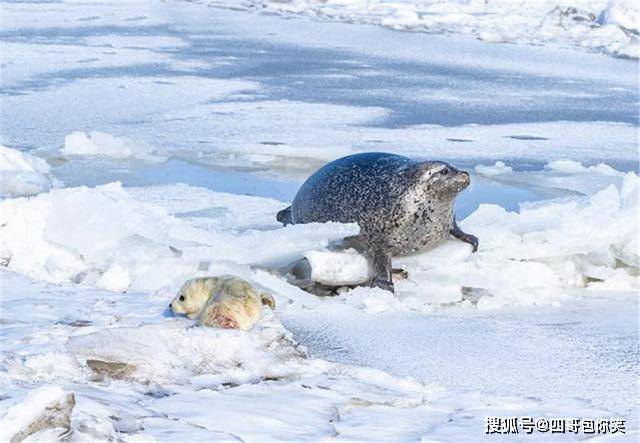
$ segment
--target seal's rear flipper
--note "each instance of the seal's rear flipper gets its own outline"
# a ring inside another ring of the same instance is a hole
[[[465,233],[461,229],[457,224],[457,223],[454,217],[453,225],[450,230],[450,234],[454,237],[464,242],[469,243],[472,247],[472,252],[475,253],[478,249],[479,241],[477,237],[473,235]]]
[[[281,222],[284,226],[285,226],[292,223],[291,218],[291,206],[288,207],[278,212],[276,216],[277,221]]]

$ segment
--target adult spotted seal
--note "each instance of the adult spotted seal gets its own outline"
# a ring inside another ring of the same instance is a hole
[[[474,236],[463,232],[457,225],[454,214],[454,198],[470,184],[469,174],[443,162],[435,161],[418,161],[399,155],[384,153],[361,153],[347,156],[328,163],[310,176],[298,191],[291,206],[278,212],[277,219],[285,225],[330,221],[347,223],[356,222],[360,228],[359,236],[345,238],[344,247],[353,247],[366,255],[371,263],[375,277],[372,281],[372,285],[393,291],[391,256],[400,256],[426,251],[445,241],[450,234],[459,239],[472,245],[473,251],[477,251],[478,239]]]

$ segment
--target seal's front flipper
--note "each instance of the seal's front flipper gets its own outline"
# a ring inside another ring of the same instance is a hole
[[[381,250],[373,252],[368,248],[366,240],[358,235],[345,237],[342,241],[338,249],[348,249],[352,248],[361,254],[366,256],[373,271],[374,278],[370,281],[369,286],[373,287],[377,287],[394,293],[394,287],[393,283],[394,279],[400,280],[406,272],[400,269],[392,269],[391,259],[387,252]]]
[[[392,278],[392,265],[390,256],[385,252],[377,252],[371,255],[371,262],[374,273],[374,277],[370,284],[373,287],[377,287],[394,293],[394,286]]]
[[[291,218],[291,206],[288,207],[280,211],[276,214],[276,220],[280,222],[285,226],[292,223]]]
[[[464,242],[469,243],[472,247],[472,252],[477,252],[479,243],[479,241],[477,237],[473,235],[465,233],[461,229],[457,224],[457,223],[454,217],[453,225],[450,230],[450,234],[454,237]]]

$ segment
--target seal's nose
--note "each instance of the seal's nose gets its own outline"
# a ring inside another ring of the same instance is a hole
[[[170,303],[169,306],[170,310],[172,307],[172,303]]]
[[[464,183],[468,185],[470,182],[470,176],[468,172],[464,171],[460,171],[461,176]]]

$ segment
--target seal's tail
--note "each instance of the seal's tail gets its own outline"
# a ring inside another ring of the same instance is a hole
[[[277,220],[283,224],[285,226],[292,223],[291,218],[291,208],[290,206],[278,212],[276,216]]]

